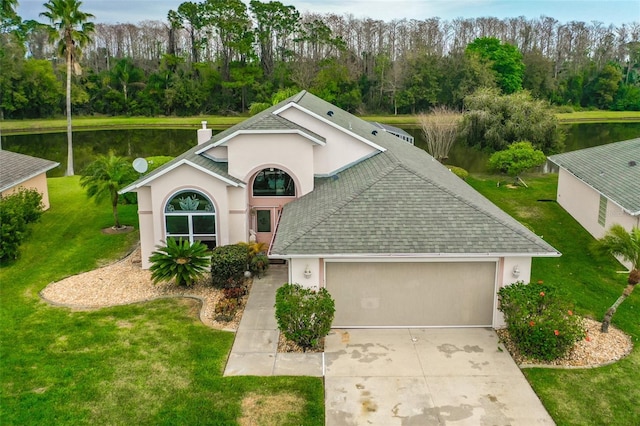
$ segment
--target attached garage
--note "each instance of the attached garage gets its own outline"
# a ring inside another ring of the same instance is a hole
[[[336,309],[333,327],[419,327],[492,326],[496,288],[496,262],[326,262],[326,287],[335,300]]]

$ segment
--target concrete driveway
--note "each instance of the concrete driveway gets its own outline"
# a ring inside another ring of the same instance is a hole
[[[325,401],[327,425],[385,425],[553,425],[553,421],[508,353],[502,348],[494,331],[486,328],[459,328],[455,329],[361,329],[333,330],[325,340]]]

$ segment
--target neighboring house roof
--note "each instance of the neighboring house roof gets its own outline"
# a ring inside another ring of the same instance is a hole
[[[560,154],[549,157],[549,160],[570,173],[619,206],[632,216],[640,215],[640,138],[608,144]]]
[[[377,255],[478,256],[520,254],[543,256],[556,256],[560,254],[555,249],[481,195],[424,151],[385,133],[372,134],[361,130],[365,127],[358,123],[359,131],[382,147],[383,151],[331,177],[318,180],[314,191],[284,206],[271,253],[275,255]],[[316,113],[331,107],[334,112],[333,117],[340,116],[342,124],[349,121],[354,129],[357,118],[316,97],[312,102],[305,102]],[[351,119],[344,120],[344,115],[350,115]]]
[[[14,187],[30,179],[57,167],[59,163],[52,161],[13,152],[0,149],[0,192]]]
[[[375,126],[400,138],[401,139],[406,141],[414,145],[414,137],[410,134],[404,130],[397,127],[377,122],[372,122]]]

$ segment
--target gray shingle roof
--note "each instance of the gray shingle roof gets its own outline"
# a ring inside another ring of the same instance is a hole
[[[333,118],[342,123],[351,123],[351,129],[372,140],[386,150],[375,155],[332,177],[316,181],[317,185],[314,191],[285,206],[272,249],[272,254],[279,255],[345,254],[486,255],[511,254],[558,255],[556,250],[492,203],[448,170],[424,151],[383,132],[375,136],[371,135],[366,126],[372,126],[333,106]],[[306,94],[302,98],[306,107],[319,114],[326,108],[323,101]]]
[[[549,160],[566,170],[624,209],[632,215],[640,215],[640,138],[593,147],[551,156]],[[630,166],[631,162],[635,162],[636,166]]]
[[[52,161],[26,155],[4,150],[0,150],[0,192],[16,186],[36,176],[46,172],[58,166],[59,163]]]

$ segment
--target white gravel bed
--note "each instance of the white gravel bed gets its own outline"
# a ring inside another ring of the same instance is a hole
[[[141,269],[140,249],[136,248],[129,256],[115,263],[84,273],[68,277],[60,281],[49,284],[40,294],[44,300],[52,304],[63,306],[78,310],[87,310],[120,305],[143,302],[166,297],[192,297],[200,300],[202,304],[200,318],[203,323],[214,328],[235,331],[242,312],[238,312],[234,321],[222,323],[213,320],[213,314],[215,305],[222,297],[221,291],[203,283],[197,283],[190,287],[178,287],[171,283],[161,283],[156,285],[152,283],[150,271]]]

